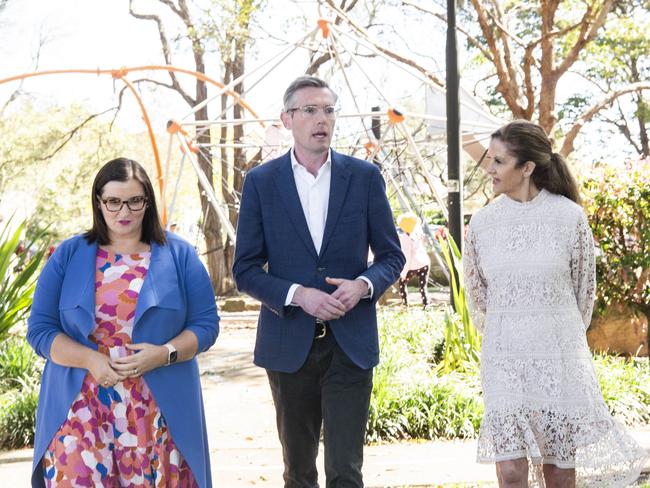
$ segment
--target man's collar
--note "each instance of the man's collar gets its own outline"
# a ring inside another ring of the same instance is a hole
[[[298,162],[298,161],[295,155],[294,148],[293,146],[290,151],[290,157],[293,170],[294,169],[298,166],[302,166],[304,169],[304,166]],[[329,165],[331,166],[332,153],[331,147],[329,150],[328,148],[328,154],[327,158],[325,162],[321,167],[321,169],[326,166]],[[319,171],[320,173],[320,168]]]

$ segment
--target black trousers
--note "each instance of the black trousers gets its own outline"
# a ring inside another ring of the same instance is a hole
[[[363,448],[372,384],[372,369],[364,370],[351,361],[338,345],[330,329],[322,339],[315,339],[305,364],[295,374],[267,370],[276,411],[276,418],[279,437],[283,450],[285,488],[319,488],[316,461],[322,424],[324,433],[326,488],[363,488],[362,476]]]

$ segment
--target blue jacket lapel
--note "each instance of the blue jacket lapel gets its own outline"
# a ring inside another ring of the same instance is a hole
[[[183,305],[177,273],[172,254],[169,245],[161,246],[154,242],[151,247],[152,253],[149,269],[146,276],[137,301],[134,323],[134,328],[146,311],[153,307],[158,307],[170,309],[181,309]]]
[[[80,320],[77,326],[83,337],[87,337],[94,329],[95,321],[95,269],[97,242],[90,244],[83,238],[68,263],[61,292],[60,309],[71,309],[77,307],[83,310],[86,314],[85,320]]]
[[[327,217],[323,237],[320,253],[321,257],[325,251],[341,212],[350,181],[350,171],[346,168],[345,157],[338,153],[332,150],[331,153],[331,178]]]
[[[289,152],[284,157],[278,170],[275,174],[275,179],[279,189],[279,193],[285,205],[289,219],[295,228],[297,233],[312,254],[316,260],[317,254],[304,214],[296,186]],[[279,221],[276,225],[282,225]]]

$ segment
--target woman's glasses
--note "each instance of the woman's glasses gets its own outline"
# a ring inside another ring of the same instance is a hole
[[[127,208],[132,211],[140,211],[144,209],[148,200],[146,196],[136,196],[130,198],[126,200],[122,200],[117,198],[105,198],[107,199],[100,198],[100,200],[105,206],[107,211],[112,212],[119,212],[123,207],[126,203]]]

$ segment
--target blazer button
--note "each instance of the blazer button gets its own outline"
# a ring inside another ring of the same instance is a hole
[[[326,271],[325,270],[326,268],[324,267],[317,267],[317,271],[320,272]]]

